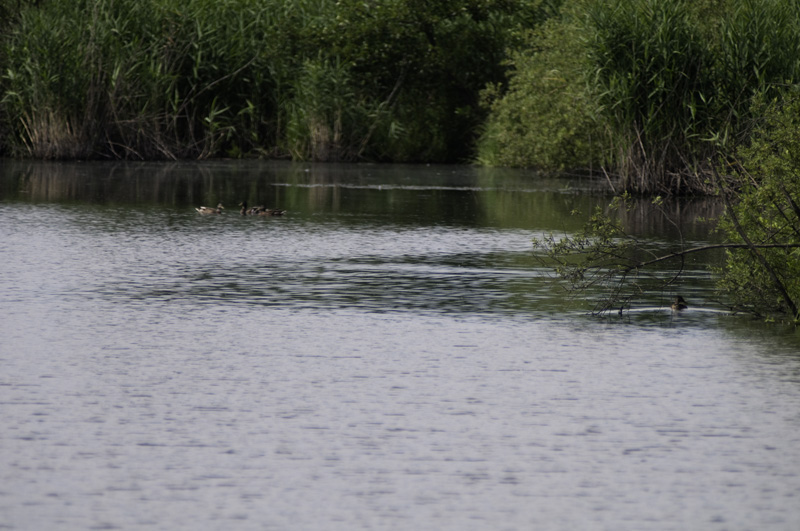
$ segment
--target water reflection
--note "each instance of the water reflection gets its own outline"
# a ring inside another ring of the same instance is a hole
[[[595,207],[609,202],[604,182],[589,178],[557,178],[520,170],[501,170],[456,166],[420,166],[329,165],[270,162],[138,163],[71,163],[3,161],[0,166],[0,198],[16,201],[94,204],[109,206],[157,206],[162,208],[185,209],[221,202],[227,206],[227,214],[234,215],[240,201],[288,210],[295,216],[330,214],[369,216],[409,224],[445,223],[502,228],[520,228],[568,232],[579,229]],[[709,237],[709,222],[722,210],[719,202],[708,199],[666,201],[658,207],[643,199],[622,219],[629,231],[643,236],[672,239],[702,240]]]

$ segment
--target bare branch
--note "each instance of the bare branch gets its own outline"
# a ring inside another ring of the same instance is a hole
[[[640,269],[656,263],[698,252],[703,252],[718,249],[754,249],[777,248],[785,249],[800,248],[800,244],[730,244],[713,244],[682,250],[655,258],[651,260],[636,263],[623,269],[624,273],[636,269]]]

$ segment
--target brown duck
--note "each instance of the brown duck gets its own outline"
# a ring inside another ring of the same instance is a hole
[[[674,311],[679,311],[687,309],[688,305],[681,295],[677,295],[671,305],[671,309]]]
[[[220,202],[215,209],[214,208],[203,206],[195,209],[199,214],[206,215],[217,214],[221,214],[224,207]]]
[[[263,206],[257,206],[248,208],[246,200],[240,203],[241,209],[240,211],[241,215],[271,216],[281,216],[285,214],[286,210],[274,209],[268,209]]]

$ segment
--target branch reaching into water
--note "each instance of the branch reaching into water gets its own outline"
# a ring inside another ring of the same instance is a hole
[[[598,295],[598,300],[591,313],[600,314],[629,307],[632,301],[649,293],[663,292],[674,287],[684,274],[686,258],[691,255],[720,250],[745,249],[758,258],[762,251],[771,249],[788,250],[800,248],[800,243],[766,243],[756,242],[711,244],[685,248],[682,238],[677,250],[667,252],[639,240],[627,233],[609,214],[598,208],[582,230],[576,234],[558,239],[552,235],[542,239],[534,240],[534,247],[542,253],[538,256],[544,265],[555,270],[558,276],[567,282],[569,292],[584,296]],[[624,207],[631,210],[627,197],[619,197],[609,206],[612,212]],[[675,262],[671,271],[653,270],[652,265]],[[790,299],[786,305],[794,311]]]

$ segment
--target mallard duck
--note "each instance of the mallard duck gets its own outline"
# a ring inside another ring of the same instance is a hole
[[[200,214],[204,215],[215,214],[221,214],[224,207],[220,202],[215,209],[214,208],[203,206],[195,209]]]
[[[674,311],[680,311],[689,308],[686,302],[681,295],[677,295],[671,305],[671,309]]]
[[[242,201],[239,205],[241,206],[240,214],[245,215],[270,216],[281,216],[285,214],[286,210],[273,209],[268,209],[261,205],[249,208],[246,201]]]
[[[263,216],[281,216],[285,214],[286,210],[274,209],[267,209],[263,207],[257,207],[258,209],[256,215]]]

